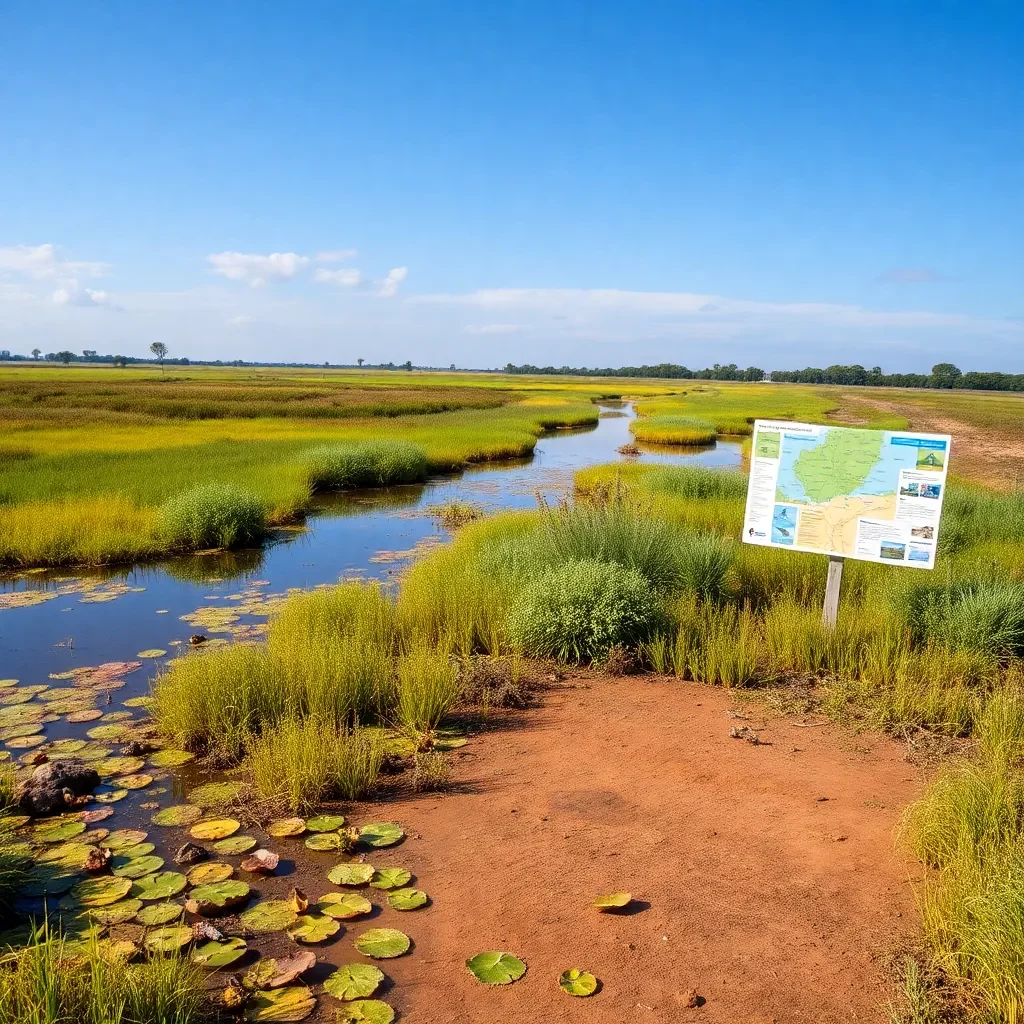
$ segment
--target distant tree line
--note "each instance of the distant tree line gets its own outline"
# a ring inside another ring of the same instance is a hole
[[[605,368],[539,367],[528,364],[517,366],[510,363],[503,369],[506,374],[638,377],[670,379],[741,381],[761,381],[856,386],[1011,391],[1024,392],[1024,374],[977,371],[963,372],[952,363],[940,363],[933,366],[930,374],[901,373],[885,374],[880,367],[866,368],[860,365],[833,365],[823,369],[810,367],[800,370],[774,370],[767,374],[757,366],[739,370],[736,364],[720,365],[701,370],[691,370],[681,365],[668,363],[635,367]]]

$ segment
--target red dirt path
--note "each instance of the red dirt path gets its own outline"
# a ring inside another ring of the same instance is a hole
[[[479,736],[457,760],[458,793],[388,801],[378,813],[405,824],[410,838],[373,861],[407,866],[434,901],[428,909],[373,922],[406,929],[416,942],[412,955],[381,964],[395,985],[385,996],[409,1021],[447,1022],[703,1022],[707,1024],[882,1021],[888,992],[878,958],[917,926],[909,878],[917,869],[894,850],[893,831],[900,811],[919,790],[916,774],[894,742],[831,728],[799,728],[788,718],[768,719],[762,747],[729,737],[735,700],[728,693],[670,680],[592,676],[585,687],[545,690],[538,707],[512,717],[508,729]],[[478,984],[462,966],[468,956],[482,949],[508,949],[528,961],[528,974],[515,985],[495,989]],[[590,969],[604,985],[591,999],[572,999],[557,989],[558,973],[571,966]],[[628,889],[641,904],[630,916],[602,915],[589,907],[596,894]],[[681,994],[692,986],[706,1002],[699,1009],[683,1009]],[[345,962],[346,940],[323,951],[330,961]]]

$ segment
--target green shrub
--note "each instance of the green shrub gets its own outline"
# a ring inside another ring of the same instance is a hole
[[[509,617],[509,633],[524,653],[535,656],[553,656],[564,662],[602,661],[615,644],[634,647],[654,632],[661,620],[660,606],[648,579],[637,570],[611,562],[602,562],[591,559],[575,559],[547,569],[520,594]]]
[[[345,444],[325,444],[307,451],[302,458],[310,484],[314,490],[331,490],[355,487],[368,487],[420,482],[428,478],[429,464],[425,449],[413,442],[380,440]]]
[[[266,533],[267,517],[266,509],[257,497],[230,484],[214,483],[195,487],[177,494],[160,506],[158,520],[159,530],[172,546],[191,549],[244,546],[258,542]]]

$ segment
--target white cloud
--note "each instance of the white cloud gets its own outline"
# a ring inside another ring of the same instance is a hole
[[[377,296],[388,298],[396,296],[400,286],[407,276],[407,267],[404,266],[391,269],[386,277],[377,283]]]
[[[472,324],[466,325],[463,329],[463,333],[474,335],[508,335],[521,333],[524,329],[522,325],[502,323],[482,324],[484,325]]]
[[[109,271],[109,265],[101,262],[91,261],[74,261],[65,259],[53,244],[46,243],[37,246],[17,245],[0,247],[0,270],[24,274],[35,279],[51,278],[98,277]]]
[[[309,257],[292,253],[248,254],[228,251],[208,255],[206,258],[213,268],[213,272],[232,280],[246,282],[252,287],[261,287],[271,280],[289,280],[296,276],[310,261]]]
[[[85,307],[91,307],[104,306],[110,308],[115,308],[112,298],[108,292],[89,288],[82,288],[76,279],[70,279],[60,286],[52,295],[53,302],[59,305],[67,305]]]
[[[358,251],[354,249],[346,249],[342,250],[331,250],[318,252],[313,260],[318,263],[324,263],[345,262],[356,257]]]
[[[255,321],[253,317],[245,315],[237,315],[226,318],[225,322],[227,326],[235,328],[247,326],[253,324]]]
[[[354,268],[348,269],[328,270],[320,268],[315,271],[314,279],[315,283],[330,284],[350,288],[358,286],[363,283],[363,275],[361,271]]]

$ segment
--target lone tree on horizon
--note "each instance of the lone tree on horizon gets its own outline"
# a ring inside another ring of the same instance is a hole
[[[357,361],[357,365],[361,368],[364,362],[364,358],[358,358]]]
[[[164,360],[168,352],[168,347],[162,342],[155,342],[150,345],[150,351],[156,358],[160,366],[162,374],[164,371]]]
[[[31,354],[34,360],[38,361],[41,354],[41,350],[39,348],[35,348],[31,350]]]

